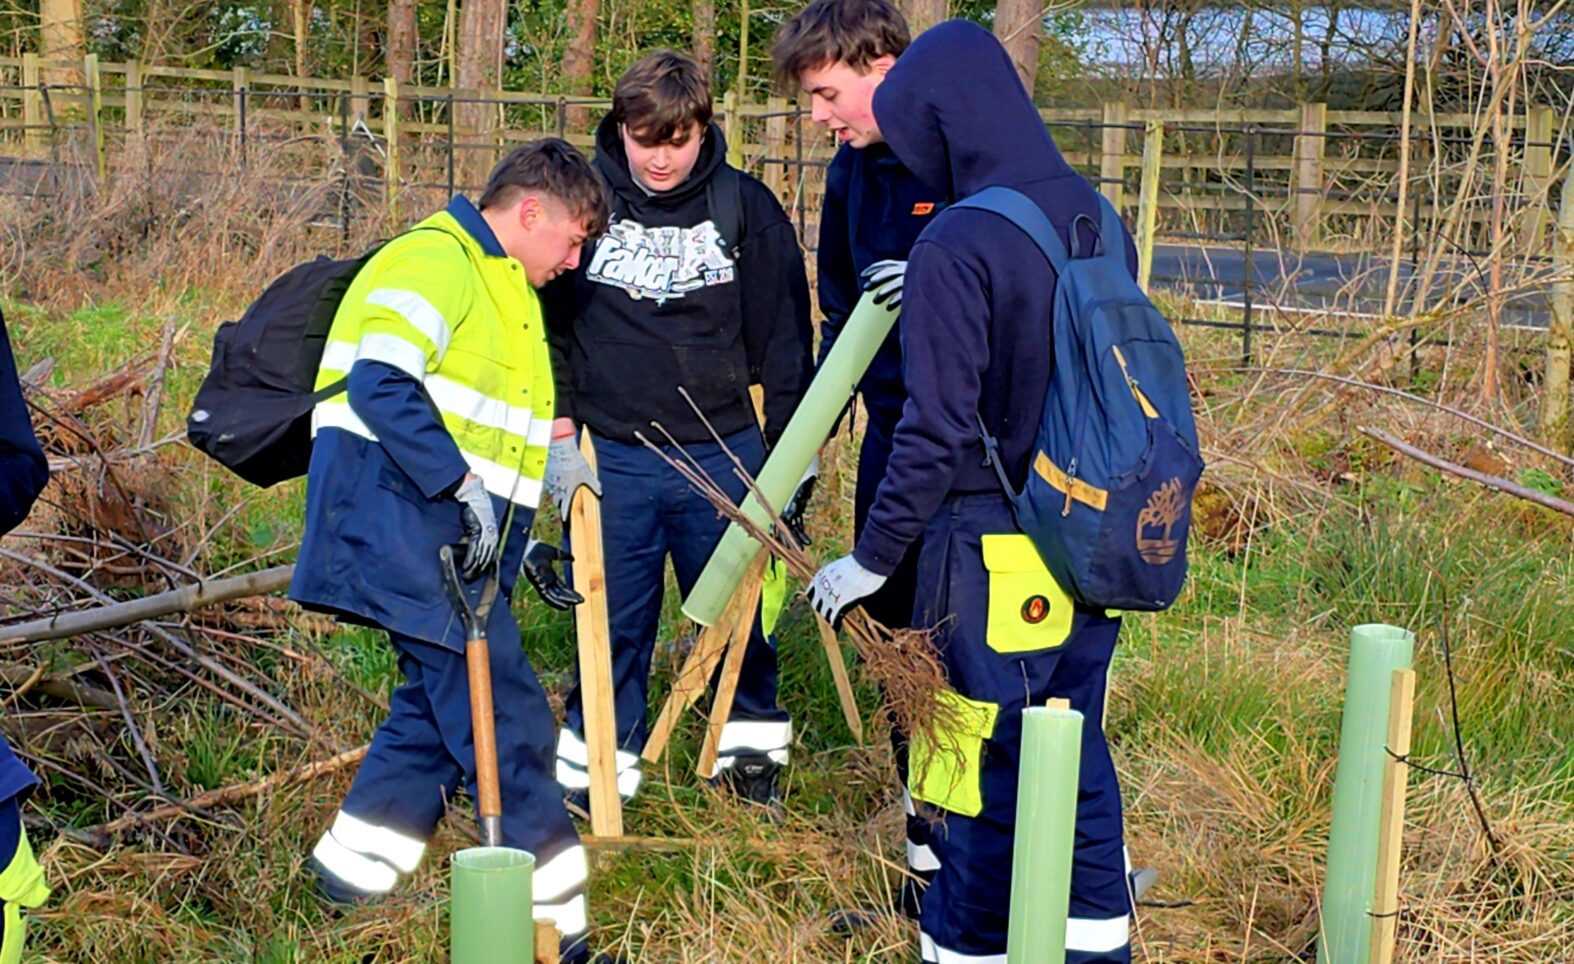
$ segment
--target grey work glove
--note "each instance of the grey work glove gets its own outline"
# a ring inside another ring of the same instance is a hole
[[[494,563],[499,539],[499,531],[490,495],[479,477],[467,474],[453,495],[462,507],[462,521],[465,541],[468,547],[464,562],[463,574],[466,579],[474,578]]]
[[[806,529],[805,514],[815,488],[819,471],[820,461],[818,453],[813,459],[784,508],[781,517],[783,523],[791,533],[800,548],[808,548],[812,543]]]
[[[807,589],[807,597],[813,609],[835,629],[839,629],[843,617],[854,604],[875,592],[886,582],[888,577],[871,572],[858,563],[852,555],[840,558],[821,568],[811,580]]]
[[[584,601],[583,596],[563,582],[554,564],[560,561],[571,562],[573,557],[555,545],[532,538],[528,542],[522,560],[521,571],[542,601],[552,608],[559,610],[568,610]]]
[[[878,305],[888,304],[892,310],[899,310],[902,304],[904,280],[907,260],[882,260],[871,265],[861,273],[863,291],[874,293],[874,303]]]
[[[573,496],[580,486],[587,486],[599,497],[602,492],[600,482],[580,451],[578,440],[573,434],[550,441],[543,485],[557,507],[561,518],[566,521],[569,517]]]

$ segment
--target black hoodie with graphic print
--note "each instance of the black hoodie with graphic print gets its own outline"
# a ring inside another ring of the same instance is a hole
[[[678,391],[684,387],[718,432],[728,436],[756,423],[749,385],[763,385],[766,444],[775,443],[811,380],[813,366],[808,287],[801,253],[792,224],[774,195],[758,179],[739,174],[743,242],[721,238],[707,198],[707,185],[725,165],[726,145],[719,127],[709,125],[695,168],[687,180],[669,192],[650,193],[635,180],[616,124],[609,115],[598,129],[595,165],[611,188],[613,217],[607,233],[585,247],[578,269],[550,284],[543,293],[558,391],[558,411],[606,437],[634,443],[636,431],[658,443],[664,437],[650,425],[656,421],[680,443],[709,441],[710,433]],[[713,192],[719,201],[725,181]]]

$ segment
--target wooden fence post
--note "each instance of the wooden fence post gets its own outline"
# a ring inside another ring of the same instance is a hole
[[[1524,254],[1535,255],[1541,252],[1551,202],[1550,191],[1552,181],[1555,116],[1552,108],[1541,106],[1530,106],[1526,112],[1524,207],[1520,229],[1524,242]],[[1507,188],[1500,184],[1499,189]]]
[[[97,54],[89,53],[84,58],[84,77],[88,90],[88,109],[96,161],[96,168],[99,181],[102,185],[107,173],[107,162],[104,133],[102,123],[102,77]]]
[[[127,61],[125,80],[125,123],[127,132],[139,143],[145,135],[144,118],[143,78],[139,59]]]
[[[732,166],[741,170],[743,165],[741,144],[743,135],[743,127],[739,113],[740,104],[735,92],[729,91],[723,96],[723,132],[728,145],[727,162]]]
[[[395,78],[389,77],[384,80],[385,98],[383,108],[383,124],[387,155],[385,174],[386,201],[389,219],[396,228],[399,224],[399,198],[401,183],[399,118],[400,120],[399,81]]]
[[[767,101],[767,117],[765,127],[765,134],[763,179],[772,192],[780,196],[785,182],[785,164],[769,163],[774,159],[779,159],[785,145],[786,135],[786,118],[787,104],[784,97],[770,97]]]
[[[1323,188],[1323,168],[1326,149],[1326,129],[1327,107],[1326,103],[1303,103],[1300,129],[1295,138],[1295,199],[1293,224],[1297,246],[1303,250],[1315,244],[1320,236],[1320,218]]]
[[[1144,293],[1149,290],[1156,225],[1163,151],[1164,122],[1160,120],[1149,120],[1146,125],[1142,158],[1142,169],[1137,222],[1137,242],[1139,266],[1138,282]]]
[[[1127,129],[1128,108],[1125,102],[1108,102],[1103,105],[1102,152],[1100,167],[1100,189],[1104,195],[1118,211],[1123,206],[1124,192],[1124,157],[1127,144]]]
[[[233,105],[235,113],[235,143],[243,152],[247,141],[245,109],[242,105],[249,92],[249,70],[243,66],[237,66],[232,69],[232,83]]]
[[[24,53],[22,60],[22,110],[24,124],[27,128],[24,133],[24,148],[29,151],[41,150],[43,142],[42,131],[38,129],[43,124],[41,96],[39,90],[40,76],[37,53]]]

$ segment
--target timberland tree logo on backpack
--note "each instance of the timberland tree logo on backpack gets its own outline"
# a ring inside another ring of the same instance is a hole
[[[1173,477],[1153,492],[1137,517],[1136,544],[1141,558],[1150,565],[1161,566],[1169,563],[1175,557],[1181,542],[1173,537],[1174,528],[1185,508],[1183,485],[1178,477]]]

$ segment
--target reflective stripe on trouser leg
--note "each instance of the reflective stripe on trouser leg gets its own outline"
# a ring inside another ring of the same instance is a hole
[[[921,932],[920,937],[921,960],[930,964],[1006,964],[1007,958],[1005,953],[970,954],[951,950],[933,940],[928,934]]]
[[[532,881],[535,919],[551,921],[564,938],[566,944],[584,935],[588,927],[586,903],[584,892],[588,878],[586,855],[582,846],[577,844],[536,865]]]
[[[928,843],[928,821],[917,813],[908,790],[904,787],[902,791],[902,797],[907,828],[906,848],[908,869],[911,873],[927,880],[940,866],[938,858]],[[915,834],[915,829],[921,831]]]
[[[313,851],[313,856],[324,869],[355,890],[368,894],[387,893],[396,885],[400,872],[411,872],[418,866],[426,843],[340,811],[333,824],[321,837]]]
[[[739,755],[749,754],[764,755],[779,766],[785,766],[789,762],[792,733],[791,721],[761,721],[732,719],[723,724],[717,747],[718,751],[717,768],[723,770],[733,767]]]
[[[588,789],[590,785],[588,748],[579,734],[566,727],[559,732],[556,750],[555,778],[566,790]],[[618,749],[615,753],[616,781],[619,795],[626,802],[634,797],[642,781],[642,772],[638,755]]]

